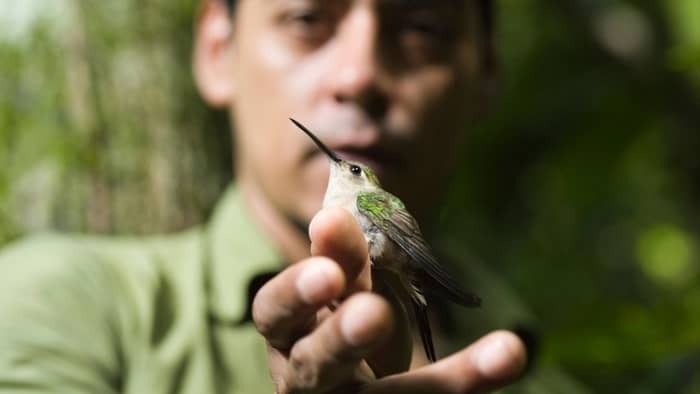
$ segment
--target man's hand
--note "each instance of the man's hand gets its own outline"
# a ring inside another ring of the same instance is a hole
[[[364,392],[369,393],[468,393],[498,388],[517,377],[525,366],[525,350],[521,341],[511,333],[502,331],[490,334],[463,350],[434,364],[406,372],[409,367],[412,343],[408,317],[394,301],[371,292],[372,286],[366,241],[354,218],[342,208],[324,209],[316,215],[310,227],[312,250],[313,257],[292,265],[267,283],[256,295],[253,306],[253,317],[258,330],[267,339],[270,371],[278,393]]]

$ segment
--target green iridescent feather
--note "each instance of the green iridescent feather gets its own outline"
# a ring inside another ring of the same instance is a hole
[[[381,187],[380,182],[377,176],[376,175],[369,167],[363,166],[363,171],[365,175],[369,182],[378,187]]]
[[[426,280],[432,283],[431,288],[439,294],[452,301],[465,306],[476,306],[480,304],[480,300],[475,296],[462,290],[460,285],[448,274],[435,258],[429,247],[423,238],[417,222],[410,214],[401,200],[397,197],[383,190],[368,192],[362,192],[358,193],[356,204],[358,211],[379,228],[409,256],[413,267],[418,272],[427,274]]]

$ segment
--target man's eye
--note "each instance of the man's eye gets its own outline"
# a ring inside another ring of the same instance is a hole
[[[414,21],[405,24],[404,29],[405,32],[410,33],[421,34],[432,37],[438,37],[442,35],[442,30],[440,26],[435,23],[418,21]]]
[[[317,24],[321,21],[321,17],[319,13],[313,12],[303,12],[292,15],[291,19],[295,22],[310,26]]]
[[[410,62],[421,63],[436,61],[448,52],[454,42],[455,35],[451,29],[438,21],[417,19],[406,21],[402,26],[399,32],[399,41],[401,47]]]
[[[332,33],[333,28],[331,18],[326,15],[322,12],[313,10],[314,11],[301,11],[290,13],[286,19],[288,28],[292,35],[296,38],[310,44],[316,44],[320,43],[329,37]]]
[[[433,40],[437,43],[445,44],[453,41],[455,37],[455,33],[451,27],[439,20],[432,18],[418,18],[406,21],[403,25],[403,34],[418,36],[423,39],[428,40]]]

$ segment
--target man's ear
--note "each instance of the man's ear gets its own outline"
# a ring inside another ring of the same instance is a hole
[[[195,81],[201,95],[208,104],[215,107],[228,107],[233,99],[235,91],[232,57],[232,18],[228,8],[222,0],[201,0],[195,31],[195,38],[192,64]]]

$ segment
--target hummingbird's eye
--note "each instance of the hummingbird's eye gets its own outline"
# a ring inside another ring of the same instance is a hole
[[[357,176],[360,176],[362,172],[361,168],[359,166],[355,165],[351,165],[350,169],[351,173]]]

